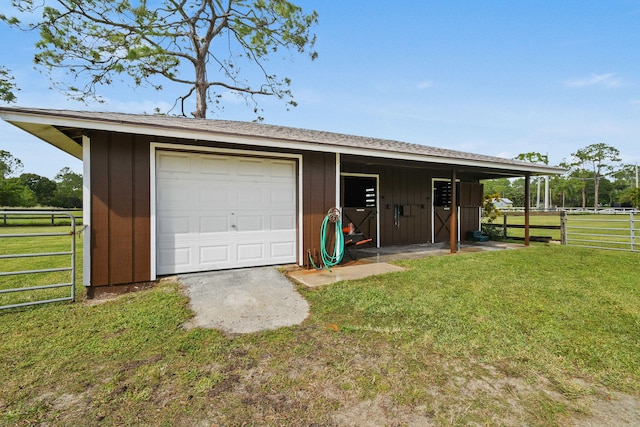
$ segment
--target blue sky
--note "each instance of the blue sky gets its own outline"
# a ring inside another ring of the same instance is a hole
[[[293,79],[292,90],[299,106],[287,112],[282,103],[270,98],[261,103],[266,123],[376,137],[506,157],[533,150],[548,155],[554,165],[589,144],[603,142],[620,149],[624,163],[640,163],[640,1],[450,1],[369,1],[302,1],[298,4],[318,10],[317,42],[318,60],[311,62],[304,56],[294,56],[292,60],[272,59],[268,70]],[[185,89],[166,84],[163,92],[114,85],[103,92],[107,103],[86,105],[69,101],[49,87],[48,77],[32,69],[35,35],[1,27],[0,36],[6,46],[0,53],[0,64],[12,69],[20,89],[17,106],[151,113],[156,106],[166,110]],[[25,171],[52,177],[65,165],[81,173],[81,162],[3,122],[0,126],[0,148],[23,160]],[[209,118],[253,120],[251,109],[232,97],[226,97],[225,111],[209,114]]]

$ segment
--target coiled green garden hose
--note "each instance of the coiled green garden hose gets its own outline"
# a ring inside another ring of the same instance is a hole
[[[320,232],[321,254],[322,266],[320,267],[316,266],[310,253],[309,254],[310,261],[314,267],[319,270],[324,267],[331,272],[330,268],[337,265],[342,261],[344,253],[344,236],[340,219],[340,211],[336,208],[331,208],[323,220]],[[328,229],[329,223],[333,223],[335,236],[334,239],[333,253],[330,254],[327,248],[328,240],[329,236],[327,231]]]

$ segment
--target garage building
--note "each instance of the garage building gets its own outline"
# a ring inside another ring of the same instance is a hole
[[[150,115],[0,107],[0,118],[83,160],[84,194],[84,280],[90,298],[105,292],[123,291],[150,283],[162,276],[190,272],[284,264],[309,265],[309,256],[317,260],[320,244],[319,229],[329,208],[341,207],[344,223],[353,223],[357,233],[370,239],[377,247],[421,243],[454,242],[464,239],[468,231],[479,230],[483,194],[480,179],[527,176],[559,173],[559,168],[395,141],[255,123]]]

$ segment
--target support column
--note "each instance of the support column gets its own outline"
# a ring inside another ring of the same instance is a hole
[[[457,231],[458,227],[457,225],[458,221],[457,216],[457,205],[456,176],[456,172],[455,170],[452,171],[451,186],[451,194],[450,217],[450,222],[449,226],[450,232],[450,253],[457,253]]]
[[[525,246],[529,246],[530,238],[529,230],[530,220],[530,174],[525,174],[525,184],[524,207],[525,211],[524,232],[524,241]]]

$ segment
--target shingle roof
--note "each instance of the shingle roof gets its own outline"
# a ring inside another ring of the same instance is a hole
[[[147,115],[109,112],[96,112],[6,107],[0,107],[0,117],[12,123],[19,121],[15,116],[27,116],[36,123],[63,126],[66,122],[82,129],[106,129],[117,131],[122,128],[139,133],[161,135],[161,131],[183,132],[191,137],[195,134],[202,134],[204,139],[210,139],[212,135],[223,135],[261,140],[266,146],[268,141],[302,143],[317,147],[321,151],[340,151],[346,149],[382,154],[386,157],[395,158],[401,154],[414,156],[418,159],[451,163],[480,164],[491,164],[495,167],[534,173],[562,173],[563,169],[497,157],[384,139],[289,127],[259,123],[222,120],[200,119],[160,115]]]

